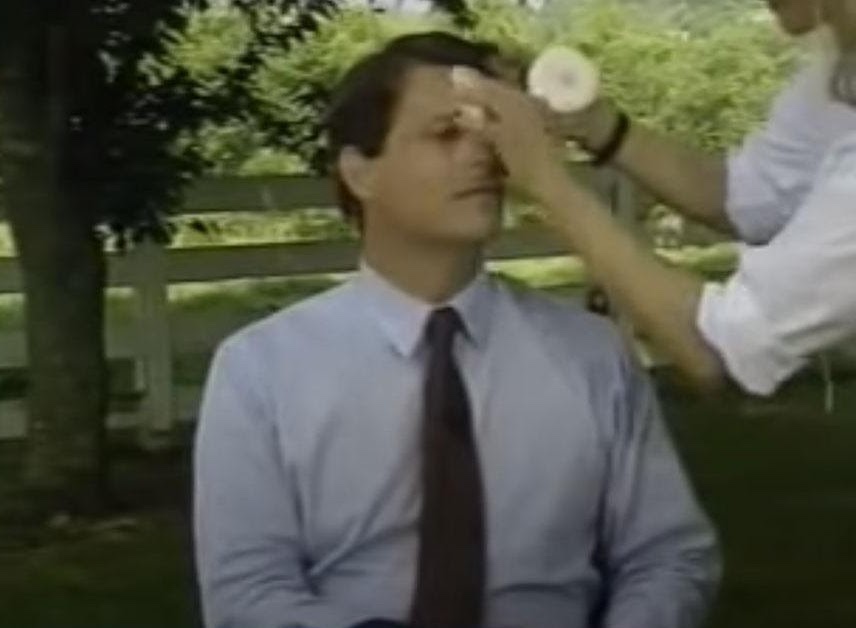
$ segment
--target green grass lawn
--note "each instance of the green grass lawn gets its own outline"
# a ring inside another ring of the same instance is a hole
[[[0,625],[12,627],[77,628],[159,628],[196,626],[196,621],[184,519],[167,513],[143,515],[134,530],[120,534],[94,533],[88,538],[53,542],[43,547],[4,553],[0,558],[4,567],[0,579]]]
[[[856,625],[856,465],[853,461],[856,442],[856,379],[839,383],[837,405],[833,414],[827,416],[822,409],[822,387],[816,379],[808,378],[790,386],[773,401],[756,401],[733,393],[719,399],[705,401],[667,391],[663,400],[677,440],[695,479],[702,498],[720,530],[726,557],[726,575],[722,598],[712,623],[717,628],[851,628]]]

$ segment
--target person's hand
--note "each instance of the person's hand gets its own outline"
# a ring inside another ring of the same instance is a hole
[[[485,115],[460,115],[458,124],[471,131],[478,132],[490,142],[507,172],[511,185],[527,195],[538,198],[555,177],[565,177],[562,155],[563,147],[555,132],[556,121],[549,116],[545,107],[520,90],[505,83],[487,77],[471,69],[457,67],[452,71],[455,96],[462,111],[481,111]]]

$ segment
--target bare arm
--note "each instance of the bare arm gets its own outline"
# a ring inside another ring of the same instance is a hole
[[[527,95],[500,83],[473,74],[457,88],[462,102],[482,107],[490,113],[486,122],[473,126],[472,131],[482,134],[493,146],[508,172],[512,183],[531,196],[547,210],[547,217],[572,250],[584,258],[592,275],[630,317],[636,328],[649,338],[694,380],[708,387],[721,381],[724,373],[718,354],[705,341],[695,324],[703,286],[701,279],[679,269],[666,266],[616,223],[594,195],[573,182],[565,172],[559,151],[538,106]]]
[[[708,154],[698,149],[683,144],[634,121],[621,148],[612,162],[663,202],[691,219],[730,235],[734,234],[734,229],[725,211],[726,178],[725,157],[720,154]],[[590,148],[604,146],[617,123],[617,110],[607,101],[599,101],[587,111],[560,119],[559,125],[566,136]]]
[[[659,349],[674,360],[677,367],[706,390],[721,384],[725,372],[718,355],[706,342],[695,324],[703,283],[699,278],[682,270],[668,266],[659,260],[613,220],[593,195],[580,188],[561,171],[557,170],[537,186],[537,198],[549,212],[549,220],[572,249],[585,259],[590,273],[629,317],[640,332],[654,342]]]

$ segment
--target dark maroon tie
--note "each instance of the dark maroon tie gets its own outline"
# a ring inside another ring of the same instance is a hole
[[[486,574],[484,504],[483,487],[468,398],[463,380],[453,355],[454,337],[464,327],[455,309],[443,308],[432,313],[426,327],[426,341],[430,352],[424,390],[424,417],[422,439],[422,509],[419,528],[419,553],[416,584],[411,614],[413,628],[475,628],[481,625],[484,607]]]

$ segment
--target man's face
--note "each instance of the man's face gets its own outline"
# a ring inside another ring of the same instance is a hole
[[[364,199],[365,223],[367,231],[376,228],[408,237],[443,244],[481,245],[495,235],[500,227],[503,196],[503,177],[497,159],[487,143],[477,135],[460,129],[456,122],[456,113],[448,67],[419,66],[410,71],[403,83],[383,153],[370,164],[373,171],[370,198]]]
[[[783,30],[789,35],[798,36],[808,33],[818,26],[818,6],[819,0],[767,0],[768,7],[776,16]]]

